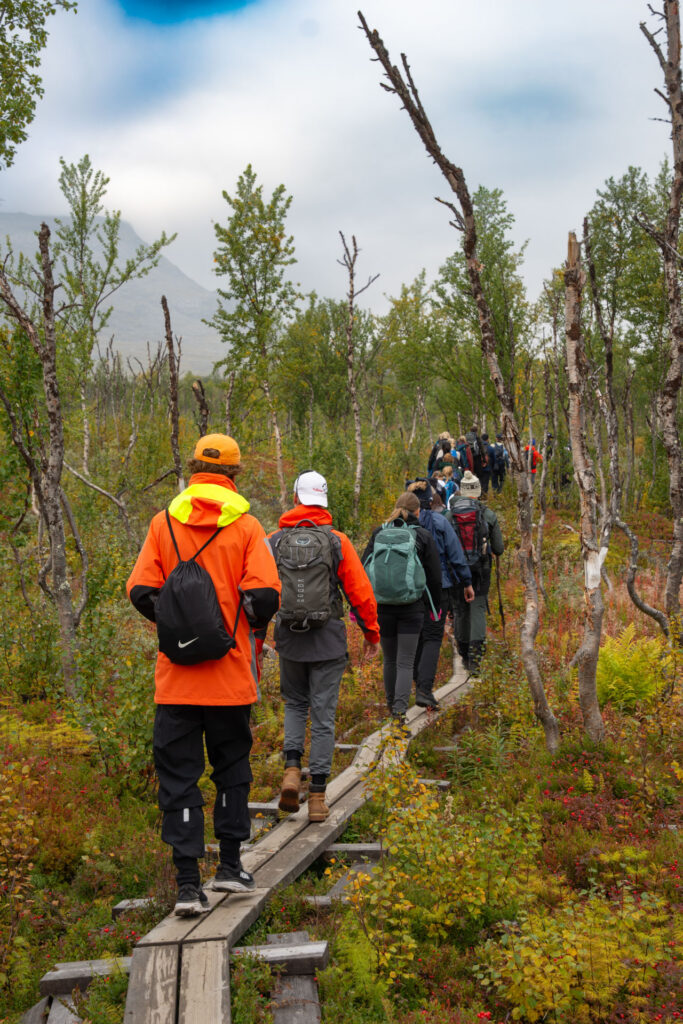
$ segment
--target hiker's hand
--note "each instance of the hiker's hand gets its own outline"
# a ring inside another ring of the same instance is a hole
[[[361,662],[368,660],[372,660],[377,657],[380,647],[379,642],[373,643],[369,641],[365,637],[361,657]]]
[[[475,597],[475,593],[473,587],[470,585],[464,588],[463,594],[464,598],[467,603],[474,601]]]

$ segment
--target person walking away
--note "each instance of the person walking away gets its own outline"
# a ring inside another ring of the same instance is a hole
[[[449,431],[445,431],[439,434],[438,438],[433,447],[428,460],[427,473],[429,476],[435,468],[442,468],[438,464],[443,459],[444,454],[451,451],[451,441]]]
[[[509,461],[509,456],[503,442],[503,434],[497,434],[495,443],[492,447],[491,465],[492,467],[491,482],[494,493],[501,493],[505,479],[507,468]]]
[[[350,538],[332,527],[333,518],[328,509],[327,481],[318,471],[300,473],[294,484],[294,507],[279,518],[279,529],[268,537],[282,583],[282,599],[275,626],[275,643],[279,660],[280,688],[284,703],[284,770],[278,807],[287,812],[298,811],[302,761],[308,717],[311,722],[309,767],[311,775],[307,812],[311,822],[323,822],[330,813],[325,798],[327,780],[331,771],[335,739],[335,718],[341,680],[348,661],[346,628],[343,619],[342,593],[346,596],[356,620],[364,634],[364,656],[374,657],[379,651],[379,628],[374,593]]]
[[[438,702],[433,693],[434,684],[443,637],[454,591],[463,588],[463,599],[468,603],[474,600],[475,595],[472,585],[472,575],[457,534],[443,515],[444,505],[438,492],[434,491],[427,480],[417,480],[409,485],[408,490],[417,496],[420,503],[419,522],[432,536],[438,548],[441,572],[441,600],[436,618],[432,615],[428,603],[424,602],[424,617],[416,652],[414,671],[416,687],[416,705],[423,707],[439,708]]]
[[[483,433],[480,438],[481,450],[481,469],[479,475],[483,495],[487,496],[492,473],[492,462],[493,448],[489,441],[488,433]]]
[[[542,461],[542,456],[536,447],[536,440],[534,437],[531,442],[531,446],[526,445],[524,449],[525,455],[525,463],[531,473],[532,487],[536,478],[536,476],[538,463]]]
[[[362,557],[377,599],[380,638],[383,654],[383,673],[385,692],[389,711],[399,726],[404,726],[412,685],[415,655],[424,618],[423,594],[428,591],[427,599],[430,603],[430,613],[436,621],[441,603],[441,569],[438,550],[430,533],[419,524],[420,501],[413,492],[405,492],[398,497],[394,509],[386,521],[373,531]]]
[[[454,475],[454,470],[453,465],[449,464],[444,466],[443,472],[443,476],[445,488],[444,503],[447,507],[449,501],[453,494],[458,493],[459,489],[459,485]]]
[[[257,699],[254,630],[264,629],[278,608],[280,587],[276,566],[260,523],[248,513],[250,503],[238,493],[234,480],[240,469],[240,449],[232,437],[214,433],[200,438],[189,463],[189,485],[155,516],[127,584],[128,597],[139,612],[157,625],[160,646],[155,672],[154,758],[159,784],[159,804],[162,811],[162,840],[171,846],[178,884],[175,914],[188,917],[210,909],[200,882],[198,859],[205,855],[203,801],[198,783],[205,769],[204,742],[207,750],[216,791],[214,830],[220,845],[220,862],[212,887],[221,891],[242,892],[254,889],[254,877],[240,866],[240,843],[251,835],[248,796],[252,776],[249,760],[252,739],[249,722],[251,706]]]
[[[486,619],[493,555],[501,555],[504,550],[503,538],[496,514],[479,500],[481,489],[479,481],[472,473],[466,472],[460,485],[460,494],[452,500],[446,516],[458,535],[467,561],[471,569],[475,598],[468,603],[463,596],[457,594],[454,603],[454,632],[458,649],[465,668],[472,674],[476,674],[485,652],[486,640]]]

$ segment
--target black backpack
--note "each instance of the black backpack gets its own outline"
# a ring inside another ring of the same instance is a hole
[[[226,628],[214,584],[209,573],[195,560],[224,528],[220,526],[189,560],[182,561],[167,510],[166,519],[179,562],[169,575],[159,593],[155,606],[155,617],[160,651],[173,663],[187,666],[210,660],[219,660],[236,646],[235,635],[242,606],[242,596],[239,603],[232,637]]]
[[[482,452],[482,446],[477,434],[472,431],[468,431],[466,435],[466,442],[475,458],[481,457]]]
[[[494,462],[493,467],[497,472],[501,472],[506,469],[505,456],[505,451],[504,447],[501,443],[497,443],[493,446],[494,456]]]

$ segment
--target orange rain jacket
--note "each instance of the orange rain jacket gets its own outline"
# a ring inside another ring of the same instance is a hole
[[[257,700],[257,674],[255,644],[252,629],[263,629],[277,610],[281,588],[274,559],[262,526],[248,511],[249,504],[227,477],[211,473],[197,473],[190,478],[189,486],[170,503],[169,510],[178,547],[183,559],[191,558],[219,525],[225,527],[196,560],[211,574],[227,629],[232,633],[240,597],[244,599],[236,634],[236,647],[222,658],[187,666],[174,664],[162,653],[158,652],[155,675],[155,700],[157,704],[205,705],[214,706],[251,704]],[[136,609],[153,622],[156,596],[178,561],[162,510],[152,519],[147,536],[127,584],[127,592]]]
[[[331,529],[338,545],[336,568],[337,582],[350,604],[355,617],[367,640],[371,643],[379,643],[379,627],[377,619],[377,605],[372,587],[358,555],[350,539],[340,531]],[[320,661],[341,658],[346,652],[346,630],[342,619],[331,618],[323,627],[303,634],[294,633],[276,623],[275,638],[278,654],[293,661]],[[276,550],[284,529],[296,526],[300,522],[306,520],[321,526],[330,526],[333,520],[328,510],[320,506],[298,505],[280,517],[278,530],[269,535],[271,547]]]

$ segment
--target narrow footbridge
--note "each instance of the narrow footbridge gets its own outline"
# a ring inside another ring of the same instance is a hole
[[[326,797],[331,813],[324,823],[309,824],[306,805],[275,826],[241,855],[244,867],[255,875],[256,890],[242,895],[207,891],[212,910],[195,918],[180,918],[170,914],[140,940],[129,963],[130,977],[124,1020],[126,1024],[230,1024],[230,958],[233,947],[260,915],[273,891],[294,881],[342,834],[350,818],[367,800],[365,779],[380,758],[390,729],[386,725],[361,743],[351,765],[329,783]],[[468,678],[456,657],[457,668],[448,683],[436,691],[442,710],[459,700],[469,688]],[[412,739],[425,729],[442,713],[413,707],[407,712],[407,725]],[[50,990],[49,978],[57,979],[54,971],[44,977],[43,995]],[[300,955],[304,958],[315,951],[301,946]],[[286,936],[276,936],[272,942],[282,943]],[[53,987],[51,991],[67,991]]]

